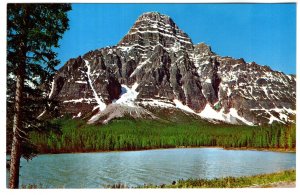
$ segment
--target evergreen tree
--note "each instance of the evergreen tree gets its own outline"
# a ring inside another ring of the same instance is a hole
[[[68,28],[68,22],[67,13],[72,7],[68,4],[8,4],[7,7],[7,139],[8,146],[7,150],[11,151],[10,166],[10,175],[9,188],[18,188],[19,182],[19,176],[20,158],[22,156],[28,159],[32,157],[34,151],[28,136],[28,131],[43,131],[45,127],[49,127],[49,123],[39,117],[40,113],[51,104],[47,97],[47,93],[50,87],[48,83],[51,79],[59,62],[56,58],[56,54],[52,49],[59,46],[58,41]]]

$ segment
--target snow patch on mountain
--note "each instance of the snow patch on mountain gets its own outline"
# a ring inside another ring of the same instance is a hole
[[[203,111],[198,114],[200,116],[203,118],[209,119],[213,119],[223,121],[225,121],[225,118],[222,112],[218,112],[212,108],[208,103],[203,110]]]
[[[75,81],[75,83],[83,84],[87,84],[87,82],[86,81],[82,81],[78,80],[79,81]]]
[[[134,70],[130,76],[131,77],[135,75],[137,71],[141,69],[142,67],[148,63],[152,63],[151,62],[150,58],[146,60],[137,66],[135,70]]]
[[[234,108],[230,108],[230,111],[227,115],[227,119],[231,116],[236,118],[237,119],[238,119],[244,123],[251,126],[255,125],[253,123],[248,121],[244,118],[238,115],[237,110]]]
[[[142,118],[147,119],[145,118],[153,119],[157,119],[157,118],[154,114],[147,110],[139,106],[134,107],[128,106],[124,104],[109,104],[104,111],[100,112],[99,112],[92,117],[88,122],[88,124],[99,123],[105,124],[112,120],[112,119],[119,118],[126,116],[130,116],[134,118]]]
[[[95,100],[96,99],[98,106],[101,112],[102,111],[106,108],[106,105],[103,100],[101,96],[98,96],[98,95],[95,89],[94,88],[93,83],[90,76],[91,75],[90,68],[91,70],[88,60],[83,60],[85,61],[85,65],[87,68],[87,72],[86,72],[88,79],[89,84],[93,92],[94,96]]]
[[[175,108],[175,106],[172,102],[163,100],[148,98],[150,99],[144,99],[140,102],[139,102],[141,105],[154,107],[169,108]]]
[[[51,90],[49,94],[49,100],[51,98],[54,92],[55,86],[54,80],[53,78],[51,86]]]
[[[209,78],[208,78],[204,81],[207,83],[212,83],[211,79]]]
[[[92,98],[79,98],[81,99],[76,99],[66,100],[62,102],[65,103],[82,103],[85,102],[83,103],[88,103],[88,104],[94,101],[94,99]]]
[[[176,107],[177,108],[178,108],[191,113],[195,113],[195,111],[194,111],[186,105],[183,105],[182,102],[177,99],[174,99],[173,102],[175,103]]]
[[[80,111],[77,115],[72,117],[73,119],[76,118],[80,118],[82,114]]]
[[[39,119],[46,114],[46,109],[36,118]]]
[[[130,88],[126,85],[123,84],[121,89],[122,91],[119,99],[113,101],[113,103],[126,105],[132,107],[136,107],[136,104],[134,103],[139,93],[136,90],[139,84],[138,83],[134,83],[134,85]]]
[[[98,113],[94,115],[88,120],[88,122],[86,123],[91,124],[92,124],[96,122],[100,117],[100,113]]]
[[[273,115],[271,115],[269,120],[269,124],[271,124],[275,121],[281,122],[282,124],[282,121],[278,119],[278,118]]]
[[[254,111],[261,111],[267,113],[269,116],[270,114],[269,122],[267,123],[271,124],[275,121],[282,123],[290,121],[288,118],[288,114],[296,115],[296,110],[288,109],[284,107],[282,108],[277,108],[277,107],[275,108],[268,109],[264,108],[254,108],[249,110]],[[277,112],[279,114],[279,118],[274,116],[271,112],[272,111]]]
[[[202,112],[197,115],[201,116],[203,118],[215,120],[217,120],[233,124],[235,124],[237,123],[236,119],[240,120],[241,121],[245,124],[253,126],[254,125],[253,123],[238,115],[237,110],[233,108],[230,108],[229,113],[224,113],[224,109],[223,108],[219,111],[214,110],[209,104],[207,104]]]
[[[174,52],[178,52],[179,51],[181,46],[180,43],[176,42],[175,42],[174,46],[169,49],[172,50]]]

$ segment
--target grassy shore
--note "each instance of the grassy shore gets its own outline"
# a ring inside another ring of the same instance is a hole
[[[142,186],[136,188],[246,188],[250,187],[261,188],[280,187],[281,184],[283,187],[293,185],[296,180],[296,170],[287,170],[283,171],[269,174],[263,174],[251,176],[237,177],[230,177],[210,179],[196,179],[180,180],[176,182],[175,181],[171,184],[167,184],[157,185],[146,184]],[[34,184],[30,184],[28,185],[22,185],[21,188],[26,189],[41,188],[45,187],[41,184],[38,185]],[[104,188],[129,188],[125,185],[120,183],[119,184],[109,185]]]
[[[154,185],[148,185],[140,186],[140,188],[234,188],[257,187],[272,187],[272,184],[282,182],[291,182],[296,181],[296,170],[287,170],[283,171],[269,174],[263,174],[251,176],[239,177],[230,177],[210,179],[196,179],[180,180],[172,184]],[[110,187],[118,187],[117,185]],[[120,184],[119,187],[123,187]]]

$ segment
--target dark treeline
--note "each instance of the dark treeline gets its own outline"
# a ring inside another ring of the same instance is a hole
[[[233,147],[237,148],[241,147],[256,148],[271,148],[294,149],[296,145],[296,129],[295,124],[287,125],[282,125],[278,124],[266,126],[246,126],[223,124],[213,124],[202,122],[181,123],[180,124],[149,120],[130,120],[124,119],[116,120],[107,125],[88,125],[83,121],[79,121],[68,119],[60,119],[55,122],[62,125],[62,130],[60,133],[50,132],[48,134],[32,133],[30,137],[33,143],[37,145],[40,152],[45,153],[83,152],[100,151],[127,150],[153,149],[158,148],[190,147],[209,146],[216,146],[228,148]]]

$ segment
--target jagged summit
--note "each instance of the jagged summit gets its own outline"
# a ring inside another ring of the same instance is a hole
[[[129,31],[119,43],[118,45],[123,46],[132,46],[151,47],[155,47],[156,45],[160,45],[164,47],[169,49],[175,47],[191,50],[193,49],[193,44],[191,40],[186,33],[179,29],[179,28],[169,16],[164,15],[157,12],[148,12],[141,15],[137,20]]]
[[[79,117],[85,119],[90,123],[106,123],[117,117],[130,116],[134,118],[157,118],[152,110],[164,110],[165,115],[170,115],[174,109],[216,122],[221,122],[252,125],[256,124],[277,122],[282,123],[291,122],[296,112],[296,80],[295,76],[284,74],[254,63],[248,63],[242,59],[235,59],[231,57],[223,57],[214,53],[209,45],[202,43],[194,45],[188,35],[181,30],[170,17],[156,12],[147,12],[140,16],[118,45],[91,51],[75,59],[71,59],[55,74],[49,98],[59,100],[59,110],[62,115],[71,115],[75,118]]]
[[[139,21],[140,20],[152,20],[159,21],[163,20],[168,21],[174,23],[172,19],[171,20],[170,16],[163,14],[162,14],[158,12],[152,11],[154,12],[146,12],[139,16],[137,20]]]
[[[200,43],[196,45],[194,45],[194,48],[196,53],[204,56],[205,55],[215,55],[215,53],[211,50],[211,46],[210,46],[203,42]]]

